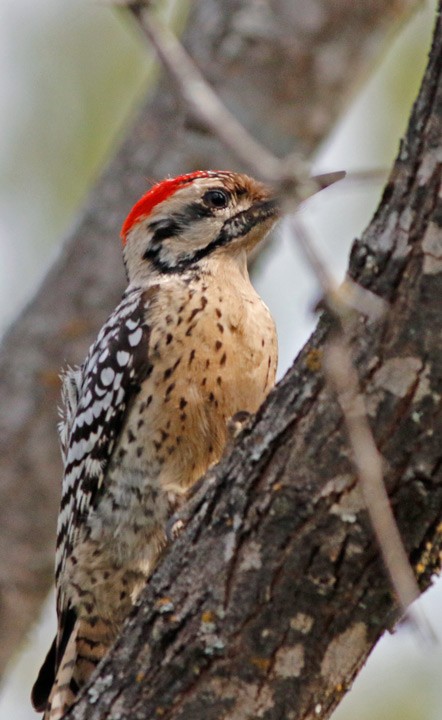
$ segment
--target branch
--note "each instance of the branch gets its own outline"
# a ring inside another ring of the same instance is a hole
[[[233,450],[213,472],[188,525],[156,571],[112,652],[104,659],[97,678],[67,715],[66,720],[95,720],[106,717],[161,717],[169,720],[262,717],[267,720],[328,718],[382,632],[398,619],[399,609],[380,561],[349,454],[340,409],[329,390],[321,368],[324,348],[333,333],[333,323],[325,312],[314,335]],[[407,552],[422,588],[427,587],[440,564],[442,544],[442,414],[440,410],[442,375],[440,298],[442,294],[442,225],[440,209],[442,137],[440,111],[442,104],[442,19],[439,14],[429,65],[406,135],[379,208],[363,238],[352,247],[350,278],[388,302],[388,311],[376,322],[360,316],[349,319],[348,334],[377,447],[383,454],[386,485]]]
[[[169,28],[155,18],[150,8],[150,0],[128,0],[127,7],[135,17],[139,26],[156,51],[161,62],[175,81],[188,109],[203,126],[215,136],[226,148],[232,152],[234,157],[260,179],[273,184],[278,194],[283,195],[286,201],[297,205],[318,191],[345,177],[345,172],[336,172],[314,177],[310,177],[307,165],[298,155],[293,154],[281,159],[269,152],[266,147],[255,139],[226,107],[208,83],[181,43]]]
[[[281,182],[281,163],[260,143],[256,141],[227,109],[213,90],[174,34],[168,27],[157,20],[149,9],[150,2],[128,1],[127,6],[137,19],[139,26],[155,49],[161,62],[175,80],[190,112],[220,139],[225,147],[232,150],[235,157],[259,177],[273,183]],[[301,174],[300,161],[296,170]]]

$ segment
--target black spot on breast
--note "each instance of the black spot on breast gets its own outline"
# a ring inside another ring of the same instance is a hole
[[[167,388],[165,393],[166,397],[170,396],[171,393],[175,387],[175,383],[171,383]]]
[[[152,401],[153,397],[152,395],[149,395],[147,399],[140,404],[139,412],[141,414],[148,408]]]

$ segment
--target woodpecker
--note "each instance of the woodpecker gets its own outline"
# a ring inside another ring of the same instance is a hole
[[[64,465],[61,504],[57,529],[56,578],[58,631],[31,693],[35,709],[45,712],[44,720],[61,719],[117,635],[120,628],[151,573],[166,542],[166,523],[191,487],[221,455],[226,444],[228,422],[237,412],[255,413],[274,384],[277,361],[277,343],[274,322],[266,306],[251,285],[247,269],[247,253],[266,235],[278,218],[278,206],[267,188],[246,175],[224,171],[199,171],[163,181],[153,186],[134,206],[123,225],[121,234],[128,285],[121,301],[99,333],[82,367],[66,371],[63,392],[63,418],[60,431]]]

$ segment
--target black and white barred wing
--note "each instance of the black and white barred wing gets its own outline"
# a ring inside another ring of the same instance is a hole
[[[105,479],[106,470],[123,425],[129,407],[151,369],[148,357],[149,329],[145,320],[145,305],[142,292],[138,288],[126,293],[117,309],[102,328],[80,371],[71,371],[65,381],[65,399],[68,403],[62,433],[62,442],[65,446],[64,460],[65,468],[62,489],[62,498],[57,530],[56,582],[62,572],[67,558],[76,544],[83,523],[94,507]],[[58,597],[59,612],[63,610],[63,597]]]
[[[60,419],[58,426],[63,462],[65,465],[69,444],[69,437],[78,404],[81,387],[83,367],[77,367],[73,368],[69,367],[61,374],[62,386],[62,404],[59,410]]]

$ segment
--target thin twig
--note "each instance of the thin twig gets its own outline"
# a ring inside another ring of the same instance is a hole
[[[388,305],[382,298],[354,282],[351,278],[347,277],[339,286],[328,271],[298,215],[290,214],[287,218],[289,229],[301,250],[307,263],[313,272],[323,293],[323,300],[332,314],[342,322],[352,313],[356,311],[366,316],[371,321],[379,320],[387,311]]]
[[[315,275],[324,295],[324,300],[336,320],[337,330],[333,343],[329,344],[325,361],[326,373],[336,393],[345,421],[354,457],[354,462],[370,517],[393,586],[404,612],[421,593],[408,560],[390,504],[383,480],[382,463],[367,417],[356,371],[352,363],[345,330],[348,319],[356,306],[376,319],[386,310],[382,300],[373,303],[374,296],[361,288],[358,292],[350,281],[338,288],[301,225],[292,218],[298,243]],[[309,178],[306,164],[293,154],[280,161],[251,136],[221,102],[174,34],[151,14],[148,2],[127,2],[128,7],[137,20],[144,33],[155,48],[163,64],[174,79],[191,112],[202,121],[235,156],[261,178],[273,184],[286,211],[293,211],[299,203],[322,187],[319,181]]]
[[[161,61],[175,81],[179,90],[191,111],[242,162],[249,167],[253,173],[274,186],[279,194],[290,195],[291,201],[296,200],[297,204],[319,191],[344,178],[347,173],[339,171],[310,176],[308,164],[294,152],[283,159],[277,158],[252,136],[220,100],[183,46],[167,26],[154,17],[149,8],[150,4],[147,0],[145,2],[135,1],[126,2],[128,8],[136,18],[140,27],[155,49]],[[124,0],[120,0],[120,4],[124,4]]]
[[[293,154],[282,160],[277,158],[252,136],[248,132],[222,102],[205,79],[201,72],[171,30],[157,19],[143,2],[128,2],[128,8],[136,18],[140,27],[155,49],[161,61],[175,81],[191,112],[211,130],[227,148],[256,175],[275,186],[289,186],[291,194],[296,196],[299,203],[317,191],[316,183],[310,178],[307,164],[298,156]]]

